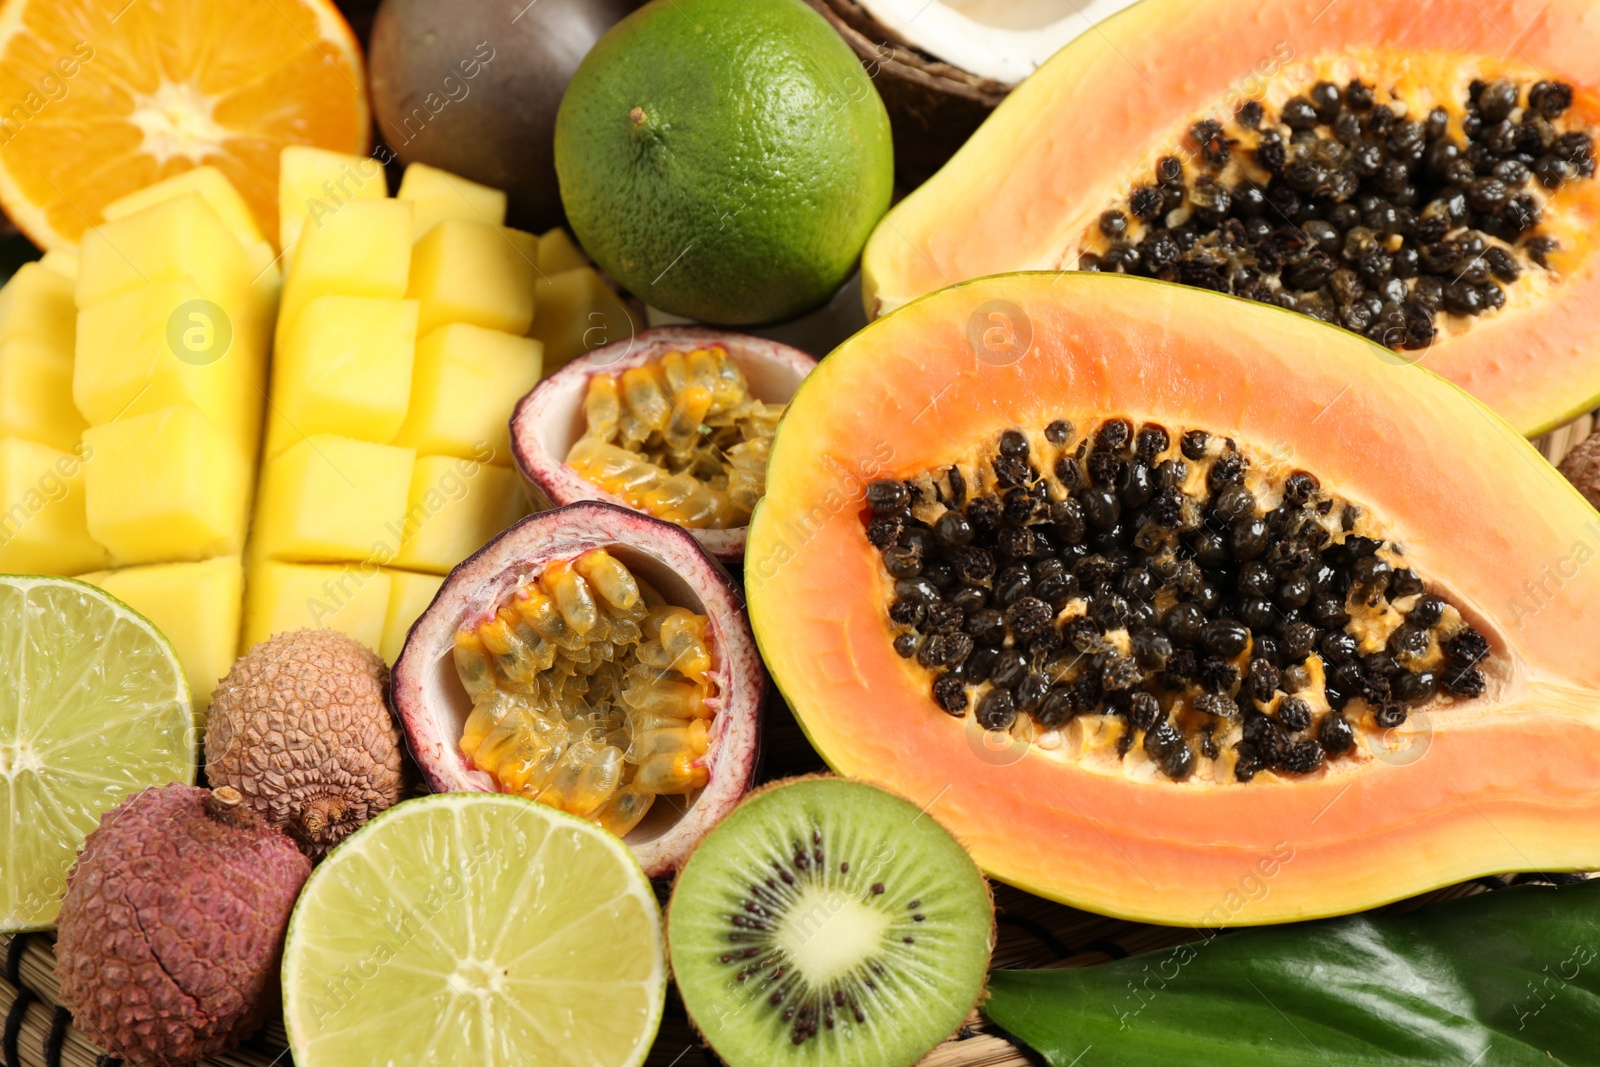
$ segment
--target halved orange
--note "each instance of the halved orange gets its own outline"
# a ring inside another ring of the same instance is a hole
[[[287,144],[307,144],[356,154],[367,151],[370,123],[360,46],[331,0],[5,0],[0,7],[0,205],[22,231],[44,250],[74,247],[85,229],[102,221],[101,208],[122,195],[201,164],[212,164],[228,177],[251,206],[265,234],[276,235],[279,152]]]

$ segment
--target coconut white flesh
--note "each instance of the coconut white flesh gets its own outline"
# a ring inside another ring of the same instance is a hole
[[[1011,86],[1023,80],[1060,48],[1098,22],[1132,4],[1136,0],[857,0],[860,6],[892,34],[943,61],[968,72]]]

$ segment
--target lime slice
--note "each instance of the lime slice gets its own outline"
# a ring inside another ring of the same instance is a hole
[[[186,676],[170,643],[148,620],[94,586],[58,577],[0,575],[0,831],[0,933],[48,928],[54,923],[76,853],[103,813],[140,789],[176,781],[193,784],[196,771],[196,737]]]
[[[283,967],[285,1022],[295,1067],[354,1067],[386,1065],[537,1064],[543,1067],[621,1067],[643,1063],[660,1023],[667,980],[661,914],[651,886],[625,845],[596,826],[523,797],[488,793],[447,793],[402,802],[373,820],[331,853],[309,878],[289,923]]]

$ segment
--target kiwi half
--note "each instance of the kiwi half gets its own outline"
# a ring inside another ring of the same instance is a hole
[[[961,845],[928,814],[904,799],[862,782],[824,776],[777,782],[747,797],[697,848],[677,879],[668,910],[667,933],[672,966],[686,1010],[703,1036],[729,1067],[806,1067],[908,1067],[959,1027],[981,994],[993,941],[993,902],[987,883]]]

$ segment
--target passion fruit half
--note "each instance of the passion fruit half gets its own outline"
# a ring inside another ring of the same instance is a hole
[[[712,555],[728,561],[742,557],[750,508],[764,490],[766,460],[776,419],[817,360],[796,348],[752,336],[703,328],[670,326],[648,330],[575,359],[539,384],[518,403],[511,420],[512,451],[536,507],[550,508],[584,500],[604,501],[685,526]]]
[[[392,673],[392,701],[418,765],[433,791],[512,791],[564,809],[620,833],[652,878],[675,871],[707,830],[737,803],[753,782],[759,751],[760,715],[769,686],[735,582],[685,529],[616,505],[586,500],[524,518],[454,569],[413,627]]]

